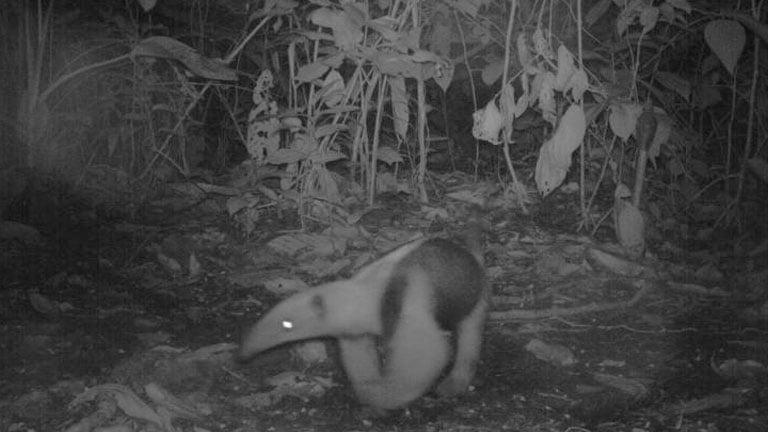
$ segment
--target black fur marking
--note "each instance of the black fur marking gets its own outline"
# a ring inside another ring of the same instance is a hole
[[[402,302],[408,282],[408,274],[414,270],[425,272],[435,291],[434,297],[433,313],[441,329],[448,331],[455,331],[456,327],[473,309],[483,294],[486,282],[483,270],[476,258],[465,248],[446,239],[430,239],[402,258],[387,284],[381,308],[384,337],[391,335],[403,308]]]
[[[408,282],[406,273],[396,271],[392,276],[388,282],[384,292],[380,309],[382,323],[383,339],[388,339],[394,331],[402,310],[405,292]]]
[[[457,324],[465,318],[472,310],[480,299],[485,287],[485,281],[483,269],[472,254],[465,248],[445,239],[433,239],[426,242],[412,253],[407,263],[412,266],[417,266],[426,271],[436,291],[440,291],[435,296],[436,301],[434,313],[437,321],[443,330],[454,331]]]
[[[310,300],[310,305],[312,310],[317,318],[322,321],[325,320],[326,316],[327,308],[325,304],[325,301],[322,295],[313,295]]]

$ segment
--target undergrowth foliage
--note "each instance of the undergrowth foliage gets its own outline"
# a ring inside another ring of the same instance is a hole
[[[410,110],[405,79],[415,79],[422,87],[425,80],[432,79],[447,86],[454,67],[444,58],[420,47],[419,4],[412,2],[399,6],[394,4],[388,9],[349,3],[340,7],[328,6],[316,8],[307,14],[306,28],[299,29],[298,36],[286,48],[287,71],[289,75],[289,106],[280,108],[269,96],[274,82],[272,72],[268,70],[261,73],[254,88],[253,98],[254,106],[249,116],[247,148],[254,166],[273,165],[282,167],[281,189],[300,203],[301,214],[326,219],[344,202],[339,190],[341,178],[328,170],[328,164],[344,159],[350,168],[351,180],[359,188],[367,188],[371,198],[374,191],[392,187],[396,190],[411,190],[410,181],[401,185],[391,172],[379,173],[379,167],[404,162],[398,149],[409,136]],[[384,120],[388,117],[396,139],[386,145],[380,141]],[[416,186],[423,189],[423,166]],[[427,127],[421,122],[416,128]]]
[[[61,174],[80,185],[117,188],[136,180],[167,181],[179,176],[208,178],[228,162],[244,159],[234,183],[240,193],[227,204],[232,216],[262,206],[264,198],[298,210],[301,218],[329,223],[350,217],[353,203],[372,202],[377,191],[413,193],[422,200],[429,199],[428,161],[438,137],[449,143],[450,156],[472,144],[473,138],[452,119],[474,120],[475,155],[472,164],[480,176],[503,165],[487,143],[502,145],[512,190],[524,207],[528,193],[513,171],[525,148],[539,149],[533,180],[542,196],[550,194],[572,177],[581,192],[582,227],[595,229],[602,217],[593,221],[593,207],[599,190],[613,191],[617,203],[630,200],[636,207],[644,180],[648,197],[643,202],[652,217],[660,222],[672,215],[696,214],[708,223],[738,222],[751,190],[763,190],[768,178],[763,145],[766,133],[755,120],[765,118],[764,95],[767,94],[759,47],[764,46],[768,31],[760,1],[748,7],[735,3],[732,10],[695,9],[687,0],[257,2],[248,11],[226,2],[207,1],[208,8],[158,9],[162,1],[106,2],[97,12],[64,10],[64,2],[20,2],[1,11],[4,133],[2,169],[21,167]],[[98,22],[103,32],[115,37],[86,44],[60,36],[78,24]],[[647,147],[639,145],[637,125],[642,114],[652,117]]]

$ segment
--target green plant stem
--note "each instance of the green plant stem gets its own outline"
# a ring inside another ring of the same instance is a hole
[[[379,84],[379,88],[376,115],[374,128],[372,148],[370,158],[370,166],[368,180],[368,204],[372,206],[374,201],[376,186],[376,182],[378,151],[380,142],[381,128],[383,115],[384,95],[386,91],[388,81],[385,77],[381,77]]]
[[[743,193],[747,167],[748,167],[747,161],[750,157],[754,140],[753,136],[755,109],[757,88],[759,84],[760,72],[760,52],[761,48],[759,35],[756,32],[753,37],[753,53],[752,76],[749,101],[747,133],[743,155],[743,159],[739,173],[736,193],[728,208],[735,206],[739,203]],[[763,0],[758,3],[752,0],[752,10],[754,19],[759,19],[763,4]],[[726,209],[718,219],[716,224],[725,218],[729,209]],[[727,155],[731,154],[730,148]]]
[[[88,65],[64,75],[46,89],[40,96],[40,101],[45,101],[51,94],[68,81],[80,75],[90,71],[115,64],[131,58],[131,54],[125,54],[108,60]]]
[[[417,185],[421,202],[427,203],[428,199],[425,183],[428,150],[426,146],[425,128],[427,124],[426,119],[425,84],[421,76],[417,80],[417,99],[418,111],[417,134],[419,145],[420,156],[417,177]]]
[[[514,194],[517,199],[521,209],[524,214],[529,214],[525,205],[525,188],[518,182],[511,159],[509,152],[509,134],[505,132],[503,134],[503,151],[507,165],[513,180],[513,184]],[[505,44],[505,56],[502,83],[502,88],[507,85],[509,74],[509,70],[511,46],[511,41],[518,0],[512,0],[512,3],[507,25],[507,30]]]
[[[589,217],[588,208],[586,200],[586,170],[585,139],[582,139],[579,148],[580,170],[579,169],[580,195],[580,203],[582,220],[585,225],[589,223]],[[583,56],[583,43],[582,0],[577,0],[577,34],[578,54],[579,68],[584,71]],[[584,110],[583,96],[579,103],[583,113]],[[589,127],[589,122],[584,126]],[[604,175],[604,171],[600,176]],[[608,154],[607,161],[610,154]]]
[[[468,79],[470,84],[473,106],[473,112],[475,112],[479,109],[477,101],[477,93],[473,75],[471,71],[471,66],[469,61],[470,55],[467,48],[464,32],[456,10],[454,8],[453,12],[454,18],[458,29],[462,44],[463,61],[468,72]],[[476,182],[478,177],[479,155],[480,144],[478,139],[474,137],[475,149],[475,162],[473,163],[474,169],[474,178]],[[453,167],[453,156],[451,162]],[[448,124],[446,116],[446,126]],[[484,48],[480,46],[477,48]]]

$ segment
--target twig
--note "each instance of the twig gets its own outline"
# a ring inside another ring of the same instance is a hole
[[[684,283],[670,282],[668,285],[669,288],[678,291],[690,294],[703,295],[707,296],[728,297],[732,295],[719,287],[707,288],[700,285],[688,283]]]
[[[235,372],[225,366],[222,366],[222,370],[233,377],[234,378],[248,385],[248,386],[255,387],[255,384],[249,380],[243,375]]]
[[[494,321],[506,321],[527,320],[576,315],[580,314],[600,312],[631,307],[638,303],[653,287],[650,283],[644,283],[642,288],[628,301],[601,303],[593,303],[569,308],[555,307],[549,309],[533,310],[517,310],[494,312],[490,312],[490,319]]]

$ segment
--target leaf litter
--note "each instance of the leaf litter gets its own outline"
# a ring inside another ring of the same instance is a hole
[[[238,242],[220,233],[162,235],[158,230],[137,228],[129,235],[151,235],[166,257],[174,257],[183,271],[170,271],[156,249],[148,248],[145,260],[129,267],[107,266],[104,274],[78,270],[66,261],[59,261],[56,280],[12,301],[24,303],[48,324],[36,326],[30,316],[17,315],[3,334],[20,342],[9,354],[7,371],[18,371],[16,378],[4,373],[3,382],[18,382],[6,390],[15,396],[0,406],[11,414],[16,428],[34,424],[39,413],[47,411],[47,425],[73,432],[129,424],[153,430],[212,430],[219,421],[233,425],[243,418],[261,419],[282,430],[297,424],[308,430],[356,429],[361,423],[374,430],[386,430],[387,421],[395,421],[404,430],[417,430],[438,419],[451,430],[510,426],[509,405],[529,423],[565,426],[610,418],[642,429],[642,408],[656,416],[707,415],[721,409],[750,410],[764,395],[766,376],[765,344],[759,345],[760,330],[743,329],[729,317],[732,293],[711,257],[703,256],[692,266],[653,259],[640,263],[627,260],[616,251],[578,236],[548,235],[530,222],[505,216],[504,206],[493,207],[485,216],[492,220],[487,246],[488,272],[496,289],[482,363],[472,393],[451,402],[427,398],[385,420],[372,420],[360,412],[335,359],[335,347],[320,340],[276,350],[245,364],[237,363],[235,355],[240,331],[279,297],[346,275],[395,246],[446,227],[446,220],[467,218],[460,208],[478,200],[474,190],[454,193],[447,205],[416,207],[401,219],[406,225],[389,226],[390,217],[367,219],[368,224],[380,223],[375,235],[358,228],[334,227],[316,235],[275,229],[270,240]],[[697,361],[696,348],[718,342],[722,354]],[[752,272],[746,280],[747,293],[760,296],[762,279]],[[758,303],[749,306],[751,325],[766,325]],[[118,249],[100,253],[99,261],[121,262]],[[193,273],[183,265],[193,253],[199,266]],[[44,385],[33,390],[27,383],[33,378]],[[551,414],[539,417],[532,413],[545,407]],[[616,415],[616,403],[631,414]],[[57,400],[70,410],[54,410]],[[717,318],[701,322],[702,312]],[[679,365],[679,358],[695,366]]]

